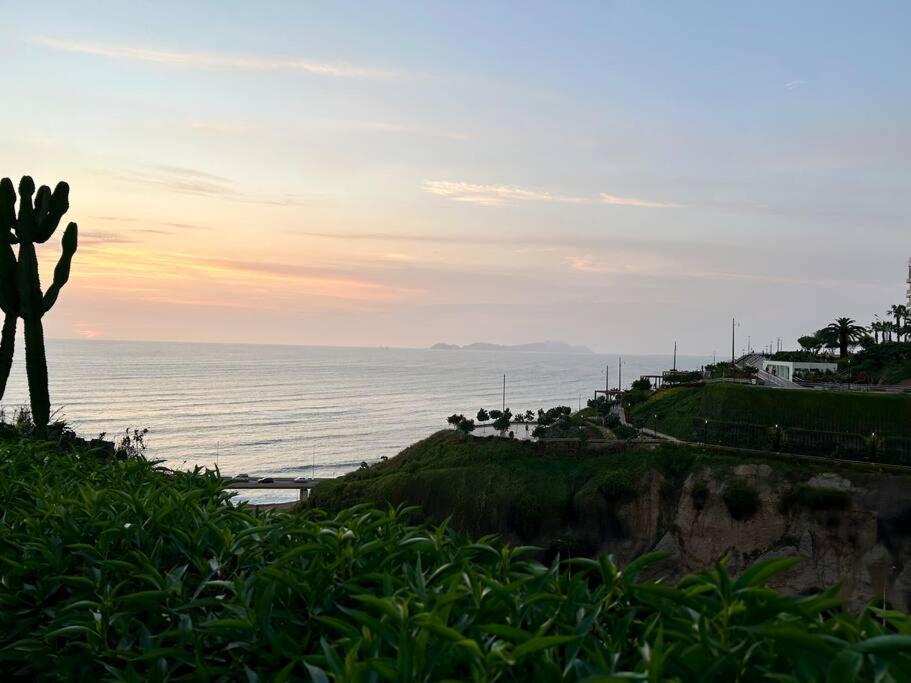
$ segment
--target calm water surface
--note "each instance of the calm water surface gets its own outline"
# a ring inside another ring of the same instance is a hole
[[[396,453],[409,444],[445,426],[445,416],[457,412],[472,416],[481,407],[500,408],[502,397],[502,375],[507,374],[507,405],[515,411],[578,404],[604,385],[604,367],[610,364],[611,384],[616,387],[617,357],[612,355],[394,349],[49,340],[48,351],[52,401],[82,435],[118,434],[128,427],[149,427],[148,453],[174,467],[217,464],[225,474],[334,476]],[[624,386],[643,373],[656,373],[671,366],[671,356],[623,356]],[[6,410],[28,403],[21,344],[3,403]],[[679,368],[696,368],[712,360],[705,357],[678,357]],[[265,499],[288,499],[288,492],[265,495]]]

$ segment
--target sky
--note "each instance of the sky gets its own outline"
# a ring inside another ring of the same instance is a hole
[[[682,354],[730,350],[731,318],[739,319],[737,348],[794,340],[844,314],[864,323],[904,299],[910,243],[908,225],[911,167],[911,5],[906,2],[462,2],[458,3],[222,2],[30,2],[7,7],[0,28],[0,175],[71,184],[69,220],[78,221],[81,239],[70,282],[44,323],[50,337],[370,346],[426,346],[438,341],[518,343],[556,338],[606,352],[669,353],[676,339]],[[56,237],[38,251],[47,282],[60,247]]]

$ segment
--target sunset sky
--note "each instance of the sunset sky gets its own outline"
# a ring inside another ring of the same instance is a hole
[[[52,337],[357,345],[425,346],[437,341],[514,343],[558,338],[604,351],[669,352],[676,338],[684,354],[729,350],[730,316],[743,320],[738,333],[758,347],[782,336],[787,342],[844,314],[865,322],[903,298],[911,245],[907,207],[911,193],[911,4],[904,2],[604,2],[583,3],[338,3],[162,2],[8,3],[0,29],[0,175],[72,184],[69,220],[79,221],[81,240],[70,282],[44,323]],[[39,252],[46,280],[57,258],[51,242]]]

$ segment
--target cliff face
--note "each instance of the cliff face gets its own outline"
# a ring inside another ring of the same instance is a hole
[[[653,448],[588,449],[499,438],[465,438],[446,430],[417,443],[389,461],[319,485],[314,491],[309,504],[332,511],[360,503],[419,506],[430,520],[449,524],[471,535],[498,534],[511,543],[542,547],[544,558],[611,554],[622,564],[652,549],[670,554],[655,570],[672,577],[706,569],[726,555],[734,572],[758,560],[793,555],[801,560],[775,587],[795,593],[820,590],[841,583],[843,595],[856,606],[885,597],[894,606],[911,611],[911,474],[888,472],[869,466],[850,466],[818,460],[731,455],[685,446],[663,445]]]
[[[662,476],[651,470],[642,480],[641,496],[621,506],[605,503],[576,510],[574,530],[581,538],[597,543],[595,553],[611,553],[623,563],[648,550],[664,551],[670,556],[656,568],[661,574],[675,576],[708,568],[727,554],[732,570],[738,571],[757,560],[793,556],[802,559],[794,568],[776,581],[775,588],[794,593],[813,592],[840,582],[843,596],[857,607],[884,595],[890,604],[907,611],[911,605],[911,497],[911,477],[869,474],[853,482],[836,473],[817,474],[798,487],[781,481],[767,464],[742,464],[719,476],[718,470],[697,469],[687,477],[681,490],[671,494]],[[739,521],[733,517],[725,495],[734,481],[757,494],[758,507]]]

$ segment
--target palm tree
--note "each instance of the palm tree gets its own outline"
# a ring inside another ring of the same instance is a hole
[[[869,330],[873,333],[874,339],[874,344],[880,344],[880,339],[879,334],[883,331],[883,327],[881,321],[877,320],[870,323]]]
[[[901,304],[890,306],[888,314],[894,317],[896,334],[896,341],[901,343],[906,321],[909,316],[909,310],[907,306]]]
[[[857,325],[853,319],[846,317],[841,317],[829,325],[825,328],[830,334],[837,338],[840,358],[847,356],[849,347],[857,342],[866,334],[866,330],[863,326]]]

